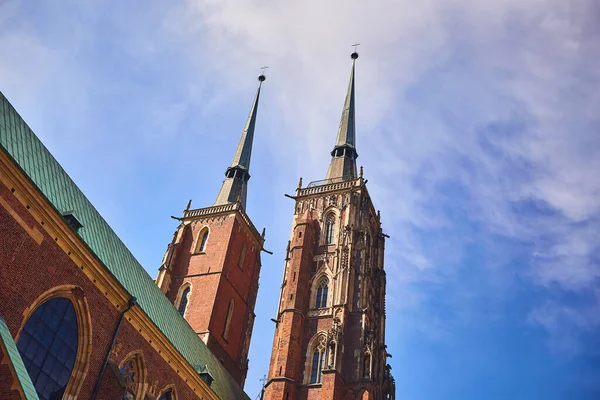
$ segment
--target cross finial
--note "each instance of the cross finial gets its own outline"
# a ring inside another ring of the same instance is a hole
[[[263,385],[263,388],[266,384],[267,380],[268,380],[266,375],[263,375],[263,378],[260,379],[260,383],[261,381]]]
[[[266,80],[265,73],[266,69],[270,68],[268,67],[270,66],[264,66],[262,67],[261,68],[261,73],[258,79],[261,83]]]
[[[354,61],[355,60],[358,58],[357,48],[360,44],[358,43],[356,43],[351,46],[354,47],[354,51],[351,55],[351,57]]]

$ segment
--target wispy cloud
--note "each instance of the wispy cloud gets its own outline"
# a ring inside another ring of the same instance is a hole
[[[270,65],[260,115],[251,194],[258,200],[248,207],[270,226],[269,245],[283,250],[288,233],[289,204],[273,200],[270,212],[263,211],[265,199],[293,189],[300,174],[307,181],[324,177],[349,75],[351,43],[360,42],[357,75],[358,150],[373,199],[382,212],[385,232],[392,236],[387,245],[388,321],[402,337],[424,335],[434,342],[451,340],[458,328],[517,315],[517,323],[544,329],[552,349],[561,354],[584,352],[591,332],[600,328],[597,288],[600,283],[600,135],[600,69],[594,59],[600,54],[600,6],[593,1],[556,1],[468,0],[380,1],[377,5],[343,1],[289,3],[190,0],[173,4],[147,3],[145,7],[122,5],[118,12],[101,4],[73,5],[79,17],[59,15],[72,30],[55,28],[63,36],[47,37],[17,19],[27,14],[13,1],[0,6],[0,46],[13,56],[0,58],[1,88],[43,112],[48,90],[73,113],[62,119],[74,124],[96,123],[106,131],[128,133],[78,144],[112,151],[117,161],[111,176],[124,184],[133,180],[149,157],[157,162],[152,173],[170,175],[162,182],[172,190],[189,183],[187,171],[204,171],[199,162],[227,163],[231,151],[226,147],[238,138],[214,123],[220,114],[244,118],[255,86],[252,74],[265,64]],[[263,274],[259,306],[274,308],[275,299],[262,297],[263,292],[275,297],[280,273]],[[45,115],[32,123],[43,136],[55,119]],[[263,374],[268,357],[252,359],[251,377]],[[519,312],[507,312],[504,306],[524,299]],[[258,319],[256,329],[266,332],[272,328]],[[63,124],[64,135],[74,135],[77,129]],[[223,149],[206,150],[205,143],[222,144]],[[67,140],[49,132],[44,141]],[[99,180],[108,180],[105,171],[96,171]]]

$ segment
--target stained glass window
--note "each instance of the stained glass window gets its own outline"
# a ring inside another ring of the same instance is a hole
[[[78,339],[78,331],[77,318],[74,306],[68,298],[55,298],[47,301],[37,308],[25,325],[17,343],[18,348],[26,368],[34,385],[40,400],[50,400],[62,398],[73,369],[77,355]]]
[[[120,368],[123,378],[125,384],[131,393],[136,394],[138,390],[142,385],[141,378],[140,364],[138,355],[135,355],[123,362]]]

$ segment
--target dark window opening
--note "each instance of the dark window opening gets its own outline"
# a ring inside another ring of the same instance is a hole
[[[190,291],[190,287],[187,287],[183,292],[180,301],[178,309],[179,312],[183,317],[186,310],[189,298]]]
[[[18,341],[17,346],[29,375],[41,400],[58,399],[62,398],[73,369],[77,355],[78,337],[78,329],[76,313],[73,305],[69,299],[63,298],[54,298],[42,304],[31,316],[25,325]]]
[[[327,306],[328,286],[328,282],[325,278],[320,284],[317,289],[316,297],[315,308],[326,308]]]

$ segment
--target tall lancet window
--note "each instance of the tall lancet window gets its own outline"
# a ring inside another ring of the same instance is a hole
[[[188,285],[183,291],[181,295],[181,297],[178,309],[179,313],[183,316],[184,316],[188,303],[190,292],[190,288]]]
[[[335,219],[333,214],[331,214],[326,218],[325,229],[325,244],[333,244],[334,240]]]
[[[197,243],[197,246],[196,253],[204,253],[206,248],[207,240],[208,240],[209,232],[207,228],[204,229],[204,230],[200,232]]]
[[[322,371],[325,360],[325,348],[321,346],[318,346],[313,353],[312,360],[311,368],[310,383],[313,384],[322,382]]]
[[[246,243],[244,243],[242,247],[238,261],[238,267],[241,269],[243,269],[246,254],[247,250]]]
[[[231,300],[230,300],[224,325],[222,337],[226,340],[227,340],[229,332],[231,320],[234,309],[234,303],[233,299]]]
[[[328,282],[327,278],[323,278],[319,284],[318,288],[317,286],[316,297],[315,308],[326,308],[327,306],[328,288]]]

